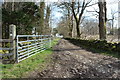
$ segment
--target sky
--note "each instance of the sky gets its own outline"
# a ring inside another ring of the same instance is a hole
[[[118,27],[118,0],[106,0],[107,4],[106,7],[107,5],[107,17],[108,19],[112,19],[111,14],[112,13],[116,13],[114,14],[115,18],[114,27]],[[94,12],[94,7],[98,12],[98,5],[95,5],[92,7],[87,8],[87,10],[93,10]],[[95,16],[91,16],[91,18],[95,19]],[[86,12],[87,16],[89,14],[90,16],[90,13],[87,14]],[[92,14],[91,13],[91,15],[92,15]]]
[[[112,0],[110,1],[111,0],[106,0],[107,4],[106,7],[107,5],[107,18],[110,19],[111,17],[111,11],[113,11],[113,13],[118,11],[118,4],[117,0],[116,1],[115,3],[114,0],[113,1],[112,3]],[[85,10],[90,11],[94,11],[94,9],[98,11],[100,11],[98,9],[98,5],[97,4],[91,7],[89,7]],[[91,12],[85,14],[87,15],[91,15],[91,18],[97,18],[94,16],[92,16],[93,12],[89,13]],[[118,13],[115,13],[116,18],[118,15]]]
[[[1,3],[3,0],[0,0]]]

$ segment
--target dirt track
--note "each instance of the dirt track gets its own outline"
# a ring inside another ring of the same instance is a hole
[[[57,45],[56,45],[54,49],[54,53],[52,57],[52,61],[50,65],[48,65],[48,68],[41,72],[38,71],[33,73],[30,77],[41,78],[120,78],[120,60],[119,60],[116,58],[111,57],[103,55],[93,53],[85,50],[79,47],[74,45],[68,41],[63,39],[62,40],[61,39]]]

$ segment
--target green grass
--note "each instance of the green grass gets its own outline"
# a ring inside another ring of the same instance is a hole
[[[42,52],[38,53],[35,55],[34,55],[31,57],[27,59],[20,62],[21,63],[11,64],[0,64],[2,71],[2,78],[18,78],[25,77],[31,72],[35,70],[41,70],[45,68],[46,66],[50,61],[50,56],[53,52],[52,53],[52,48],[50,48]],[[56,45],[59,39],[57,38],[53,40],[51,44],[52,46]],[[40,66],[41,64],[41,68]]]

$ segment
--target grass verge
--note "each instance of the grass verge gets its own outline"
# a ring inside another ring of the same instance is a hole
[[[54,52],[52,52],[52,48],[50,48],[42,52],[38,53],[35,55],[34,55],[31,57],[27,59],[20,62],[21,63],[13,64],[0,64],[0,68],[2,69],[1,73],[2,71],[2,78],[21,78],[26,76],[30,73],[29,72],[33,71],[37,69],[41,70],[44,69],[47,64],[48,62],[49,64],[50,58],[49,59],[50,55]],[[56,45],[59,39],[57,38],[53,40],[51,44],[52,47]],[[41,64],[41,68],[40,66]]]

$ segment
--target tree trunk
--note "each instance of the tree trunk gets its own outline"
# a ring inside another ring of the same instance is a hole
[[[37,31],[39,35],[43,34],[44,24],[44,13],[45,3],[44,2],[40,2],[40,16],[39,27],[37,27]]]
[[[2,5],[0,5],[0,39],[2,39]],[[0,42],[0,48],[2,46]]]
[[[120,42],[120,0],[118,3],[118,12],[119,10],[118,17],[118,39]]]
[[[49,21],[50,23],[50,17],[51,11],[50,6],[47,6],[46,12],[45,23],[44,34],[50,34],[51,31],[50,30]]]
[[[73,21],[73,14],[71,17],[71,28],[72,26],[71,31],[72,32],[71,35],[73,39],[73,26],[74,28]]]
[[[0,21],[0,39],[2,39],[2,26]]]
[[[72,28],[73,30],[72,22],[72,18],[70,14],[71,14],[70,11],[70,9],[68,9],[68,21],[69,33],[69,37],[72,37]]]
[[[105,40],[106,38],[106,20],[107,22],[106,17],[106,3],[105,2],[101,2],[101,0],[98,4],[99,8],[99,36],[100,40]]]
[[[77,32],[77,37],[80,38],[80,31],[79,26],[79,22],[76,22],[76,26]]]

